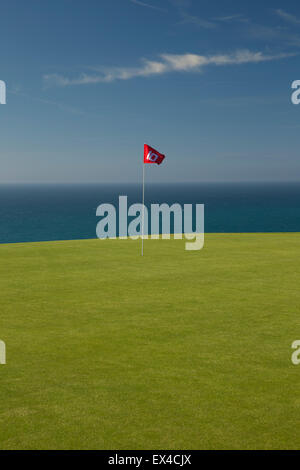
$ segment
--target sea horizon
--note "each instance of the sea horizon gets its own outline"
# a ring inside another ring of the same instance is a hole
[[[0,184],[0,243],[9,243],[85,239],[96,238],[96,226],[99,219],[96,215],[96,208],[103,203],[111,203],[118,207],[118,196],[128,195],[128,204],[141,202],[141,183],[31,183]],[[152,203],[205,204],[205,233],[237,233],[300,232],[300,182],[285,183],[281,182],[213,183],[160,183],[154,182],[146,184],[145,203],[147,207]]]

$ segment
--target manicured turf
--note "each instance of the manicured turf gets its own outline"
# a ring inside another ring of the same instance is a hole
[[[203,251],[189,252],[184,250],[184,241],[150,240],[145,242],[145,257],[140,256],[140,241],[97,240],[1,245],[0,283],[1,301],[0,337],[7,345],[7,365],[0,365],[0,449],[9,449],[258,449],[299,448],[300,394],[300,368],[291,363],[291,343],[300,337],[300,234],[229,234],[207,235]]]

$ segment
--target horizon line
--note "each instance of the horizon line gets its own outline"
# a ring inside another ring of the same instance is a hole
[[[269,180],[208,180],[176,181],[148,181],[147,185],[156,184],[163,184],[167,185],[176,184],[265,184],[280,183],[284,184],[291,183],[300,183],[300,179],[296,180]],[[72,182],[64,181],[7,181],[0,181],[0,185],[104,185],[124,185],[128,184],[130,185],[135,184],[139,185],[142,183],[139,181],[90,181],[84,182],[76,181]]]

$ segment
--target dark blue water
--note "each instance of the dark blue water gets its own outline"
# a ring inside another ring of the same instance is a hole
[[[141,185],[121,185],[102,184],[100,185],[0,185],[0,243],[96,238],[95,228],[99,220],[96,216],[96,207],[102,203],[110,203],[118,205],[118,195],[127,195],[129,204],[141,201]],[[146,204],[155,203],[205,203],[205,232],[300,232],[300,183],[230,184],[197,183],[199,184],[158,184],[146,186]]]

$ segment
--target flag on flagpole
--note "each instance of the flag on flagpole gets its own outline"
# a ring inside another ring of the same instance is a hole
[[[156,150],[152,147],[146,144],[144,144],[144,151],[143,172],[143,184],[142,189],[143,187],[142,199],[143,203],[142,204],[142,254],[143,257],[144,235],[144,200],[145,200],[144,196],[145,190],[144,192],[145,184],[145,164],[151,164],[155,163],[159,165],[160,165],[165,158],[165,155],[162,154]]]
[[[155,163],[159,165],[161,164],[165,157],[166,156],[162,154],[150,146],[146,144],[144,144],[144,164],[148,164]]]

